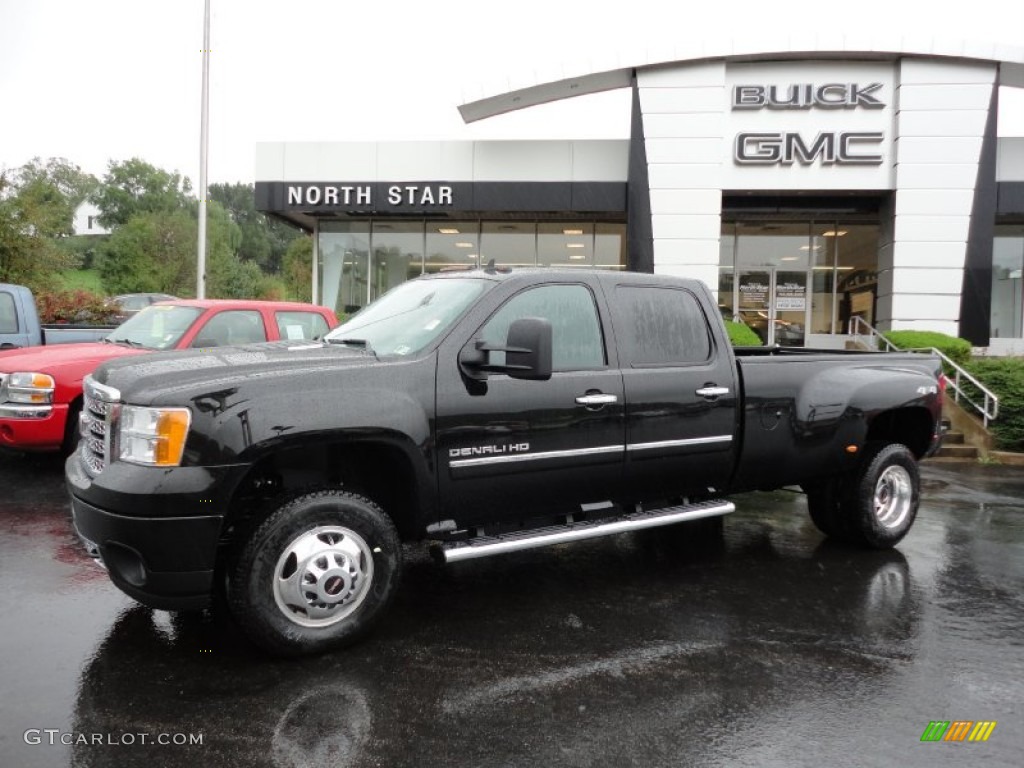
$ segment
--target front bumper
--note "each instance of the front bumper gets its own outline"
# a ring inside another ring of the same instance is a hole
[[[57,404],[41,406],[4,403],[0,406],[0,446],[17,450],[34,451],[60,450],[64,440],[68,410],[67,404]]]
[[[87,548],[105,566],[114,585],[139,602],[152,608],[179,610],[202,608],[209,603],[213,588],[219,542],[226,506],[219,495],[230,490],[233,473],[244,468],[237,466],[210,468],[187,467],[151,468],[115,463],[94,479],[86,476],[77,452],[69,457],[64,467],[75,529]]]

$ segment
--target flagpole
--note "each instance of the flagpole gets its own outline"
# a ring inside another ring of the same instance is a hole
[[[205,0],[203,46],[201,125],[200,167],[199,182],[198,246],[197,251],[197,298],[204,299],[206,291],[206,240],[207,218],[207,181],[209,122],[209,65],[210,43],[210,0]]]

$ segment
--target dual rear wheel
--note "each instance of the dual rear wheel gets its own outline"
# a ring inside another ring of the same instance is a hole
[[[805,487],[809,512],[816,527],[829,537],[855,545],[884,549],[893,547],[908,533],[916,517],[920,498],[920,481],[917,460],[908,448],[902,444],[874,442],[866,444],[858,469],[850,475],[825,481]]]

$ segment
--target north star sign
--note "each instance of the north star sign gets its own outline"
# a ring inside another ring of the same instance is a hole
[[[884,134],[879,131],[847,131],[819,132],[813,139],[807,140],[799,132],[771,132],[753,131],[737,133],[734,142],[734,161],[742,165],[810,165],[819,161],[824,165],[880,165],[884,159],[875,149],[883,142]],[[881,109],[886,106],[877,95],[883,84],[875,82],[864,86],[854,83],[794,84],[787,87],[756,85],[738,85],[733,88],[732,110],[806,110]]]
[[[410,185],[392,184],[381,190],[377,185],[311,184],[288,184],[286,201],[288,206],[346,206],[350,205],[373,206],[378,202],[373,199],[375,191],[384,195],[387,205],[396,207],[406,205],[415,207],[430,206],[451,206],[453,202],[452,187],[447,185]]]

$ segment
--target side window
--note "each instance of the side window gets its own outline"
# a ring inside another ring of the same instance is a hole
[[[616,290],[614,311],[618,322],[616,328],[623,365],[632,367],[688,364],[704,362],[710,358],[711,346],[707,321],[695,296],[685,289],[649,286],[618,286]]]
[[[13,334],[18,332],[18,326],[14,302],[12,294],[5,292],[0,292],[0,333],[9,333]]]
[[[192,347],[208,347],[243,344],[266,341],[266,336],[260,312],[251,310],[231,310],[221,312],[208,320],[192,343]]]
[[[329,330],[327,322],[321,314],[313,312],[295,311],[279,311],[274,314],[281,340],[321,338]]]
[[[583,285],[548,285],[527,290],[513,297],[492,316],[482,329],[482,337],[489,343],[502,346],[506,341],[509,327],[514,320],[529,317],[540,317],[548,320],[552,326],[552,341],[553,371],[562,371],[601,368],[606,365],[600,322],[591,292]],[[492,363],[503,364],[504,353],[492,353]]]

